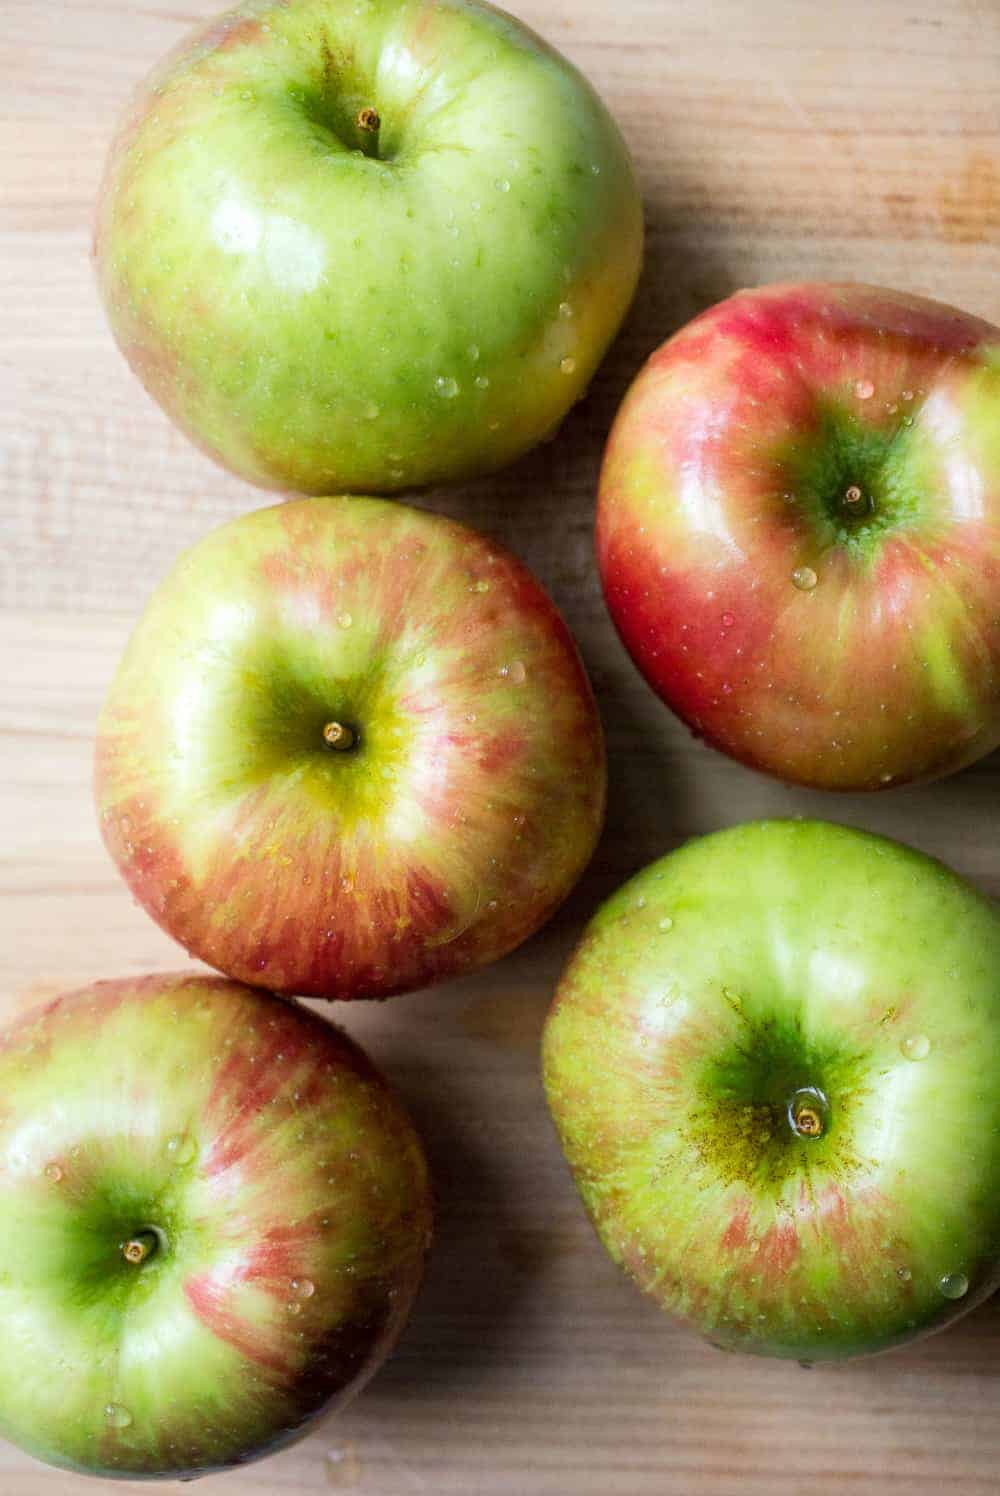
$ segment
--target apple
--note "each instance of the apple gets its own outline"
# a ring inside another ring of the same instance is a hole
[[[391,492],[497,469],[550,435],[584,392],[632,299],[642,255],[642,207],[627,148],[602,102],[571,64],[515,19],[472,0],[252,0],[195,31],[142,85],[112,146],[97,214],[95,250],[99,283],[114,336],[146,388],[186,433],[216,459],[253,483],[303,492]]]
[[[981,320],[921,298],[863,285],[781,285],[740,293],[696,318],[657,351],[633,383],[610,435],[600,486],[596,547],[607,603],[623,641],[653,689],[701,736],[736,759],[787,780],[828,790],[877,789],[951,773],[1000,744],[1000,331]]]
[[[0,1036],[0,1297],[4,1339],[0,1368],[0,1433],[49,1463],[86,1473],[135,1478],[193,1476],[257,1458],[299,1438],[320,1415],[347,1402],[388,1354],[407,1319],[422,1273],[432,1223],[428,1173],[420,1142],[400,1101],[354,1043],[302,1007],[221,979],[172,974],[97,983],[27,1014]]]
[[[613,895],[593,919],[560,982],[544,1033],[544,1075],[550,1108],[583,1201],[610,1256],[662,1307],[684,1318],[722,1348],[811,1361],[882,1351],[949,1323],[991,1293],[1000,1275],[1000,923],[996,908],[947,868],[896,842],[821,821],[747,824],[695,840],[645,869]]]
[[[230,976],[285,993],[339,998],[380,997],[426,985],[496,959],[531,935],[566,896],[589,860],[602,824],[605,792],[604,744],[597,707],[573,641],[552,603],[525,566],[497,544],[443,517],[372,498],[316,498],[249,513],[213,532],[185,555],[154,595],[119,665],[98,726],[95,788],[105,842],[136,899],[188,951]]]

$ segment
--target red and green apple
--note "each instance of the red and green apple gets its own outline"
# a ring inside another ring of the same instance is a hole
[[[627,148],[607,109],[573,66],[516,19],[475,0],[251,0],[197,30],[151,74],[134,99],[111,151],[98,209],[95,248],[99,282],[114,336],[148,391],[199,446],[252,483],[304,492],[392,492],[499,468],[551,434],[585,390],[632,299],[642,255],[642,209]]]
[[[232,977],[289,994],[344,998],[384,996],[433,983],[500,957],[532,934],[567,895],[589,859],[601,827],[605,792],[604,738],[590,686],[569,632],[542,587],[516,557],[479,534],[440,516],[374,498],[316,498],[249,513],[212,533],[185,555],[154,595],[129,644],[99,720],[95,788],[105,841],[138,902],[190,952]]]
[[[86,1473],[135,1478],[191,1476],[242,1463],[284,1446],[358,1390],[392,1348],[419,1286],[431,1228],[430,1188],[423,1150],[401,1102],[357,1047],[340,1032],[291,1002],[217,978],[167,975],[94,984],[24,1016],[0,1036],[0,1318],[0,1433],[44,1461]]]
[[[832,790],[876,789],[948,774],[1000,744],[1000,330],[972,316],[918,297],[862,285],[776,285],[740,293],[695,319],[654,353],[626,397],[609,440],[600,487],[596,546],[606,599],[622,639],[651,686],[698,734],[735,758],[787,780]]]
[[[620,889],[596,914],[561,980],[544,1034],[544,1075],[550,1107],[581,1196],[606,1249],[643,1290],[723,1348],[814,1361],[882,1351],[947,1324],[991,1293],[1000,1276],[1000,923],[996,907],[945,867],[897,843],[828,823],[787,821],[749,824],[695,840],[647,868]]]

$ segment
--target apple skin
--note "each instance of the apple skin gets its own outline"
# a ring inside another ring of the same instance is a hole
[[[879,789],[954,772],[1000,744],[1000,330],[949,307],[898,292],[853,285],[783,285],[739,293],[695,319],[654,353],[626,396],[610,436],[600,484],[596,547],[607,603],[623,641],[651,686],[696,733],[740,761],[793,782],[834,790]],[[850,512],[849,490],[863,512]]]
[[[533,933],[570,891],[589,859],[602,826],[605,795],[605,746],[596,704],[572,638],[544,590],[520,561],[484,536],[439,516],[373,498],[300,499],[246,515],[214,531],[183,557],[154,595],[125,652],[99,721],[96,754],[96,795],[105,842],[135,897],[160,925],[191,952],[232,977],[290,994],[343,998],[378,997],[421,987],[499,958]],[[350,751],[330,750],[323,731],[336,721],[357,735]]]
[[[629,154],[616,125],[590,86],[567,61],[512,17],[472,0],[256,1],[205,24],[157,68],[139,90],[111,150],[97,213],[95,252],[99,283],[114,337],[147,390],[197,445],[251,483],[305,493],[394,492],[498,469],[551,434],[586,389],[633,296],[642,257],[642,209]],[[367,106],[380,115],[378,136],[359,131],[355,118]]]
[[[401,1102],[355,1044],[303,1007],[217,978],[170,974],[94,984],[26,1015],[0,1036],[0,1307],[5,1350],[0,1360],[0,1433],[42,1460],[84,1473],[133,1478],[193,1476],[252,1460],[302,1436],[314,1420],[354,1396],[389,1352],[407,1318],[420,1281],[431,1229],[431,1202],[425,1154]],[[139,1266],[125,1260],[122,1245],[142,1239],[154,1248]]]
[[[821,822],[760,822],[705,836],[651,865],[622,887],[593,918],[560,983],[544,1034],[544,1075],[550,1108],[583,1201],[609,1254],[660,1306],[687,1320],[721,1348],[814,1361],[881,1351],[943,1326],[981,1301],[997,1285],[1000,1250],[1000,926],[996,907],[942,865],[889,840]],[[810,1135],[790,1125],[791,1110],[809,1087],[823,1093],[812,1109],[824,1124]]]

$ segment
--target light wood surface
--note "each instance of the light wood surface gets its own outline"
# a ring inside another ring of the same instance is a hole
[[[1000,1305],[989,1304],[946,1335],[880,1361],[824,1372],[721,1356],[657,1315],[611,1267],[585,1224],[547,1121],[537,1073],[537,1041],[554,978],[590,910],[625,875],[688,835],[759,814],[810,812],[895,834],[941,856],[1000,894],[995,812],[1000,766],[995,758],[940,786],[866,800],[795,793],[745,772],[691,741],[639,682],[607,623],[590,558],[591,513],[597,459],[612,411],[641,359],[683,319],[741,284],[797,277],[869,279],[931,294],[1000,321],[1000,7],[987,0],[518,0],[515,9],[585,68],[620,119],[637,158],[649,216],[648,263],[636,309],[594,386],[557,441],[493,481],[421,499],[504,537],[534,566],[570,618],[599,691],[609,737],[612,787],[608,830],[592,870],[559,918],[523,950],[473,981],[340,1017],[405,1091],[429,1142],[440,1198],[438,1246],[417,1312],[396,1356],[354,1406],[289,1453],[224,1479],[228,1493],[352,1490],[365,1496],[829,1496],[902,1492],[973,1496],[1000,1491]],[[183,965],[184,957],[132,904],[99,845],[88,794],[92,723],[118,652],[145,595],[178,551],[221,520],[264,500],[192,451],[131,380],[103,325],[88,266],[89,215],[107,136],[129,87],[210,0],[5,0],[0,15],[0,805],[0,1013],[96,977]],[[0,1493],[21,1496],[120,1488],[63,1476],[0,1444]]]

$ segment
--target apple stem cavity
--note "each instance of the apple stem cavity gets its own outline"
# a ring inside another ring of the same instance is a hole
[[[378,157],[379,151],[379,137],[381,126],[381,118],[375,107],[367,106],[358,111],[355,122],[359,136],[361,148],[368,157]]]
[[[324,742],[329,748],[342,752],[350,750],[356,744],[356,734],[349,726],[332,720],[324,726],[322,735]]]
[[[143,1231],[137,1233],[122,1245],[122,1254],[126,1262],[135,1266],[141,1265],[151,1256],[155,1253],[159,1244],[159,1239],[156,1233],[152,1231]]]

